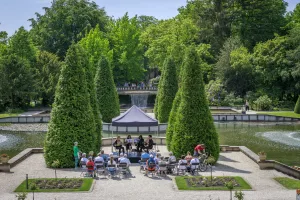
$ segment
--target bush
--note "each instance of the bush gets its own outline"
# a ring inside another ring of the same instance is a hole
[[[226,95],[224,100],[222,104],[222,105],[227,106],[231,106],[242,105],[244,104],[243,99],[238,96],[237,97],[233,94],[235,93],[231,93],[227,95]]]
[[[168,124],[166,132],[166,140],[167,148],[170,152],[171,148],[172,140],[174,132],[174,128],[176,119],[177,111],[180,104],[181,98],[181,94],[180,89],[179,89],[176,94],[175,98],[173,102],[172,107],[168,121]]]
[[[260,97],[255,101],[254,102],[254,103],[257,109],[260,110],[270,110],[272,104],[272,100],[266,95]]]
[[[218,135],[216,131],[208,104],[205,92],[201,65],[201,61],[194,47],[190,47],[186,52],[181,75],[180,89],[181,93],[181,98],[179,107],[176,113],[176,120],[174,128],[174,134],[172,138],[171,150],[172,150],[176,157],[186,154],[187,151],[193,152],[194,148],[197,144],[202,143],[206,145],[206,148],[209,153],[218,160],[219,154],[219,144]]]
[[[299,96],[296,104],[294,110],[295,113],[300,114],[300,96]]]
[[[118,95],[116,87],[113,78],[112,71],[110,65],[108,61],[105,57],[102,57],[99,62],[99,65],[96,74],[95,79],[96,91],[100,112],[102,116],[102,119],[104,122],[111,123],[113,118],[119,115],[120,113],[120,109]]]
[[[158,77],[159,82],[158,83],[158,89],[155,101],[154,108],[154,114],[156,119],[160,118],[159,117],[158,115],[160,114],[158,113],[159,103],[160,93],[159,88],[163,87],[161,86],[163,81],[163,74],[164,70],[163,72],[162,70],[161,77]]]
[[[58,160],[61,167],[74,167],[73,154],[73,145],[75,141],[78,141],[81,151],[86,152],[92,150],[96,151],[96,130],[94,117],[90,103],[86,80],[85,72],[81,62],[85,60],[85,53],[81,47],[73,44],[70,48],[65,59],[65,64],[62,69],[56,90],[54,103],[51,115],[51,119],[49,123],[45,141],[44,150],[45,151],[44,155],[47,167],[51,167],[52,162]]]
[[[164,71],[163,76],[161,79],[160,86],[158,89],[159,93],[158,104],[158,109],[157,111],[158,115],[158,119],[160,123],[164,123],[168,122],[169,116],[171,111],[174,98],[178,89],[178,85],[175,64],[170,56],[165,60],[163,69]]]

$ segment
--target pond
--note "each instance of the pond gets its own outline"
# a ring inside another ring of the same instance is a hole
[[[219,134],[220,144],[223,144],[235,146],[246,146],[255,152],[264,151],[267,153],[268,159],[273,159],[289,165],[296,165],[300,166],[300,124],[259,123],[215,123],[215,125]],[[14,132],[0,131],[0,154],[7,153],[11,157],[15,155],[26,148],[33,147],[43,147],[45,133]],[[110,137],[110,132],[104,132],[102,137]],[[159,137],[164,137],[166,133],[159,133]],[[127,133],[121,135],[125,137]],[[137,136],[137,133],[132,135]]]

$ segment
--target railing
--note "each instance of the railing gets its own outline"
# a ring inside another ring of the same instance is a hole
[[[138,90],[147,91],[157,91],[157,87],[140,87],[136,86],[138,87],[117,87],[117,91],[140,91]]]

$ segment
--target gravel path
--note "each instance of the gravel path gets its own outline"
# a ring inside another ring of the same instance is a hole
[[[33,124],[27,123],[29,124],[11,124],[4,126],[0,126],[0,130],[11,131],[17,131],[32,132],[30,131],[39,132],[47,132],[48,130],[48,123],[31,123]]]
[[[229,191],[178,191],[174,185],[173,176],[169,176],[166,178],[149,178],[140,173],[138,166],[132,166],[131,171],[135,177],[119,180],[109,180],[102,178],[96,181],[92,192],[86,193],[39,193],[35,194],[36,199],[50,200],[67,200],[72,199],[77,200],[106,199],[112,199],[151,200],[155,199],[178,200],[184,200],[187,196],[189,200],[199,199],[216,200],[225,200],[229,199]],[[218,176],[242,176],[254,189],[250,191],[244,191],[246,200],[288,200],[295,199],[296,194],[294,190],[287,190],[272,179],[275,177],[287,176],[274,170],[259,170],[258,165],[251,160],[241,152],[228,152],[226,153],[221,153],[217,166],[213,170],[213,175]],[[25,178],[25,174],[29,174],[30,178],[47,177],[54,177],[54,171],[45,167],[44,159],[42,154],[34,154],[25,160],[12,169],[13,173],[0,173],[0,200],[7,200],[16,199],[13,191]],[[58,177],[79,177],[80,173],[68,168],[63,170],[58,170]],[[167,154],[166,149],[163,145],[159,147],[163,155]],[[111,148],[107,147],[103,149],[109,153]],[[205,176],[209,175],[209,172],[200,173]],[[28,199],[32,198],[32,194],[28,194]]]

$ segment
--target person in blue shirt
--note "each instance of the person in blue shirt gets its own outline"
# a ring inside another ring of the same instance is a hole
[[[155,160],[153,155],[150,155],[150,157],[147,162],[147,164],[145,176],[148,176],[148,172],[150,169],[150,165],[149,167],[150,163],[154,163],[155,165]],[[156,164],[155,167],[152,169],[156,169]]]
[[[141,158],[142,160],[146,160],[150,158],[150,154],[146,151],[145,150],[143,154],[142,152]]]
[[[100,157],[102,157],[103,158],[105,167],[107,167],[108,157],[105,153],[104,155],[104,150],[101,150]]]

